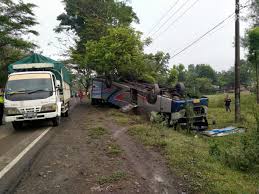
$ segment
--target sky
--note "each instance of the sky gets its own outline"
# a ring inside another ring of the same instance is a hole
[[[129,3],[133,8],[140,20],[140,24],[133,24],[135,28],[143,33],[143,38],[149,37],[153,38],[153,42],[149,47],[145,48],[145,52],[152,53],[159,51],[167,52],[172,56],[198,38],[224,19],[234,12],[235,6],[235,0],[180,0],[166,16],[162,21],[161,18],[178,0],[130,0]],[[212,33],[184,52],[178,55],[170,60],[170,66],[181,63],[187,66],[190,64],[209,64],[218,71],[229,69],[234,63],[234,47],[235,21],[233,17]],[[41,34],[37,37],[30,37],[30,39],[36,42],[41,47],[35,51],[40,52],[45,55],[56,59],[60,58],[60,54],[65,47],[56,39],[62,35],[56,34],[53,30],[58,24],[56,17],[64,11],[64,6],[60,0],[25,0],[25,2],[30,2],[39,6],[34,10],[39,24],[35,28]],[[245,30],[248,26],[247,22],[241,21],[241,35],[244,35]],[[196,3],[185,15],[175,22],[174,21],[190,7],[195,1]],[[244,57],[246,52],[241,48],[241,56]],[[247,4],[247,0],[240,0],[242,5]],[[247,9],[242,9],[242,15],[245,16]],[[160,30],[158,26],[162,24],[166,24]],[[154,25],[158,27],[153,29]],[[179,13],[175,11],[180,10]]]

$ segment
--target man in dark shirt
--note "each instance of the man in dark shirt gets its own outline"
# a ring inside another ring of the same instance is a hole
[[[231,112],[231,108],[230,107],[231,103],[231,99],[228,94],[225,99],[225,107],[227,112]]]

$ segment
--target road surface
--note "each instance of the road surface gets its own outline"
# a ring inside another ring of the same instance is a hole
[[[31,160],[27,169],[19,177],[19,183],[8,192],[15,193],[171,193],[182,193],[183,189],[178,185],[181,185],[168,168],[165,160],[161,155],[151,150],[146,148],[127,134],[127,127],[123,127],[114,121],[110,115],[109,109],[106,108],[94,107],[87,103],[81,103],[76,106],[69,118],[65,118],[59,127],[50,130],[53,134],[49,138],[45,145]],[[2,138],[0,144],[4,146],[0,148],[3,166],[9,162],[7,153],[13,152],[13,155],[17,155],[21,151],[46,130],[48,123],[41,123],[42,126],[30,126],[25,131],[19,132],[14,132],[9,126],[1,131]]]

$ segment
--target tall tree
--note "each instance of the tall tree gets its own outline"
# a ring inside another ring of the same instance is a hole
[[[256,27],[252,29],[248,32],[248,49],[249,51],[248,58],[251,63],[255,65],[254,66],[256,71],[256,83],[257,102],[259,105],[259,69],[258,64],[259,46],[259,27]]]
[[[90,78],[93,73],[91,64],[88,64],[89,59],[85,58],[86,47],[84,46],[90,41],[99,41],[101,37],[105,36],[110,33],[107,31],[112,27],[116,27],[123,26],[128,27],[133,22],[139,22],[139,21],[131,6],[130,8],[125,1],[109,0],[64,0],[65,8],[65,12],[58,16],[57,20],[61,23],[59,25],[55,30],[57,33],[62,32],[67,32],[74,33],[75,37],[75,47],[71,49],[71,56],[70,56],[75,64],[78,64],[77,69],[79,77],[80,82],[85,88],[88,87]]]
[[[128,26],[134,21],[138,22],[138,19],[136,15],[133,11],[132,7],[128,6],[123,0],[122,2],[114,0],[64,0],[65,8],[65,12],[58,16],[57,18],[60,22],[59,26],[56,28],[56,32],[71,31],[75,33],[75,35],[79,37],[76,50],[82,54],[85,50],[84,44],[90,40],[99,40],[103,36],[107,34],[107,30],[109,27],[124,26]]]
[[[147,69],[144,62],[144,55],[143,48],[144,44],[141,40],[141,33],[135,31],[134,29],[125,27],[119,27],[115,28],[110,28],[108,31],[108,35],[104,36],[98,41],[88,41],[86,45],[86,52],[84,56],[85,64],[96,72],[100,75],[110,76],[115,79],[121,77],[132,80],[142,78]]]
[[[33,11],[35,5],[30,3],[25,3],[22,1],[15,2],[11,0],[0,0],[0,48],[1,52],[0,53],[0,85],[3,86],[6,78],[6,65],[16,60],[27,52],[35,46],[34,44],[24,39],[23,36],[31,34],[38,35],[38,33],[30,28],[37,24]]]
[[[210,65],[204,64],[200,64],[195,67],[195,71],[198,77],[202,78],[206,78],[210,80],[211,80],[212,83],[216,84],[217,80],[216,72],[215,71]]]
[[[165,53],[160,51],[155,54],[145,54],[145,62],[147,66],[147,74],[148,74],[154,78],[155,82],[157,82],[162,85],[166,85],[168,81],[168,79],[170,75],[168,64],[170,59],[170,55],[167,53]]]
[[[258,27],[259,25],[259,0],[252,0],[252,4],[250,6],[251,10],[250,15],[251,21],[252,19],[253,25],[254,27]]]

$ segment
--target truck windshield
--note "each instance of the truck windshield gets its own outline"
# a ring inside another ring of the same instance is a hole
[[[6,88],[6,96],[5,94],[6,99],[13,101],[33,100],[40,99],[44,99],[49,97],[53,95],[53,87],[51,77],[48,78],[46,77],[37,76],[40,78],[38,78],[34,75],[35,78],[31,79],[21,79],[23,78],[16,75],[16,77],[14,78],[10,77],[7,83]]]

